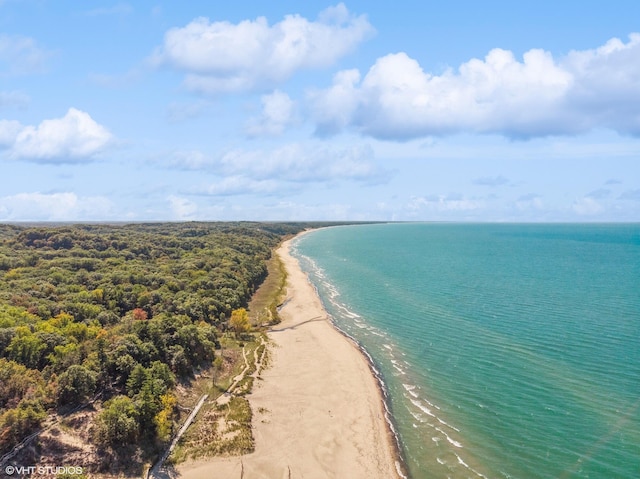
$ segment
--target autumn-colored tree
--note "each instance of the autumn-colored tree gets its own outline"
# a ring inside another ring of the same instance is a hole
[[[146,311],[141,308],[136,308],[132,310],[132,315],[135,320],[146,320],[148,316]]]
[[[236,337],[239,337],[244,334],[250,331],[251,327],[250,325],[248,313],[245,308],[240,308],[232,311],[231,317],[229,321],[229,326],[235,333]]]
[[[173,425],[172,418],[177,402],[175,395],[168,393],[161,396],[160,399],[162,406],[162,410],[155,416],[154,421],[156,428],[158,438],[162,441],[168,441],[171,437],[173,430]]]

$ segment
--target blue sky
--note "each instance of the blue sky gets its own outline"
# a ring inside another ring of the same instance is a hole
[[[65,2],[41,0],[0,0],[0,221],[209,220],[622,221],[640,220],[640,2],[627,0],[564,2],[449,1],[342,2]]]

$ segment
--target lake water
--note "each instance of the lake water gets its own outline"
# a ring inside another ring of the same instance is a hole
[[[640,478],[640,225],[601,225],[433,224],[411,223],[336,227],[314,231],[295,240],[292,250],[308,273],[335,324],[367,350],[385,383],[388,401],[408,469],[412,478]]]

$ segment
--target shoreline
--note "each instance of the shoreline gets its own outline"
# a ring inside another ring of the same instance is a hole
[[[276,251],[287,271],[287,296],[280,310],[282,322],[269,330],[271,364],[248,398],[253,411],[253,428],[256,445],[254,453],[236,457],[217,457],[187,462],[174,467],[183,479],[303,477],[340,477],[382,479],[406,477],[397,437],[385,398],[386,392],[369,356],[355,341],[334,325],[322,304],[315,288],[290,252],[290,243],[308,230],[283,242]]]
[[[324,312],[330,325],[360,353],[368,365],[370,373],[376,382],[379,399],[382,405],[390,448],[394,458],[395,472],[395,477],[402,479],[408,479],[408,472],[399,436],[393,421],[393,416],[389,407],[388,398],[388,392],[381,373],[376,367],[373,358],[367,350],[353,337],[338,326],[323,307]],[[311,281],[307,273],[300,267],[298,259],[290,255],[290,244],[302,236],[306,234],[317,230],[318,228],[304,230],[294,237],[287,240],[288,245],[287,252],[296,262],[297,266],[302,272],[306,278],[309,284],[320,301],[320,295],[316,287]],[[340,227],[341,226],[328,226],[320,229]]]

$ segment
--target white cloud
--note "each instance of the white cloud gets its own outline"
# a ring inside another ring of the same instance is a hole
[[[0,120],[0,146],[8,147],[7,156],[11,159],[22,159],[30,161],[58,163],[69,163],[85,161],[94,157],[112,145],[115,140],[112,134],[103,126],[94,121],[89,114],[71,107],[64,117],[42,121],[38,126],[24,126],[14,121]]]
[[[10,120],[0,120],[0,148],[5,148],[10,146],[14,143],[16,139],[23,127],[18,121]]]
[[[453,193],[448,195],[432,195],[412,197],[408,205],[408,210],[415,211],[425,210],[439,212],[464,212],[482,209],[485,205],[483,200],[468,198],[460,194]]]
[[[259,181],[272,180],[295,182],[313,182],[349,180],[369,183],[384,181],[390,173],[382,170],[375,163],[373,150],[369,145],[363,145],[346,148],[333,148],[317,144],[305,145],[294,143],[271,150],[246,150],[238,149],[230,151],[218,157],[211,157],[199,151],[176,152],[170,162],[171,167],[190,170],[203,170],[221,176],[235,176],[249,178]]]
[[[0,220],[7,221],[67,221],[90,220],[104,220],[114,218],[112,205],[107,198],[98,196],[92,197],[78,197],[75,193],[69,192],[44,194],[36,191],[35,193],[22,193],[10,196],[0,197]]]
[[[360,73],[355,69],[341,71],[335,75],[333,81],[333,85],[330,89],[323,91],[314,91],[310,92],[310,100],[312,105],[313,113],[317,122],[317,133],[321,135],[333,134],[337,133],[348,125],[353,121],[353,116],[358,108],[360,100],[360,93],[357,88],[361,78]]]
[[[384,139],[405,139],[462,132],[483,133],[496,133],[515,138],[526,138],[538,136],[576,134],[600,127],[610,128],[620,132],[640,135],[640,81],[640,34],[631,34],[627,43],[614,39],[596,50],[576,51],[556,60],[551,53],[536,49],[526,52],[521,60],[516,59],[511,51],[499,49],[491,50],[483,60],[473,59],[440,75],[433,75],[424,71],[416,60],[403,53],[392,54],[379,58],[362,79],[357,71],[347,70],[336,75],[332,86],[326,90],[311,92],[309,98],[319,134],[333,133],[349,127],[368,135]]]
[[[6,75],[19,75],[35,73],[39,73],[43,71],[45,67],[45,61],[50,54],[39,47],[34,39],[26,36],[0,34],[0,77]]]
[[[583,216],[589,216],[596,215],[603,212],[604,208],[602,204],[593,197],[586,196],[579,199],[575,200],[572,206],[573,211],[577,214]]]
[[[544,204],[541,196],[535,193],[530,193],[525,195],[520,196],[516,201],[515,205],[517,210],[521,212],[525,211],[538,210],[544,210]]]
[[[322,12],[316,21],[310,21],[298,15],[288,15],[281,21],[271,26],[264,17],[232,24],[228,22],[211,22],[206,18],[197,18],[184,27],[171,29],[166,32],[163,46],[158,49],[151,58],[151,63],[160,66],[167,66],[185,73],[185,86],[192,91],[207,93],[231,92],[265,88],[283,82],[299,70],[327,67],[351,51],[361,42],[372,34],[373,29],[365,17],[351,15],[343,3]]]
[[[265,179],[257,180],[241,176],[231,176],[222,179],[213,183],[207,187],[197,192],[198,193],[211,196],[225,196],[258,195],[269,196],[277,193],[280,196],[291,191],[286,191],[278,181],[271,179]],[[290,186],[286,189],[289,190]]]
[[[295,104],[287,94],[277,90],[272,93],[261,97],[262,109],[262,113],[259,117],[250,119],[246,126],[246,131],[249,136],[263,136],[261,135],[274,136],[281,135],[288,126],[294,121],[295,115]]]
[[[191,220],[196,218],[198,212],[198,208],[197,204],[185,198],[174,195],[170,195],[168,198],[170,209],[173,215],[173,219],[178,220]]]

